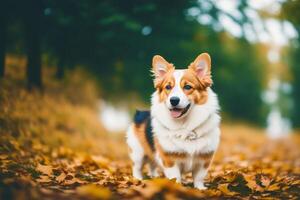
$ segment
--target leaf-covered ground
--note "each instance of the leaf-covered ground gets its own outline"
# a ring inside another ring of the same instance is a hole
[[[222,141],[206,180],[208,190],[200,191],[192,188],[191,174],[187,174],[184,180],[183,186],[163,178],[141,181],[134,180],[131,175],[130,164],[128,157],[124,134],[107,134],[98,120],[98,109],[92,105],[96,103],[95,89],[92,82],[82,81],[82,73],[76,72],[71,75],[63,82],[56,82],[49,78],[46,82],[46,89],[42,92],[27,92],[23,87],[22,77],[10,77],[6,80],[0,82],[0,199],[227,199],[300,199],[300,136],[296,134],[280,140],[271,140],[266,138],[263,130],[244,125],[226,124],[222,126]]]

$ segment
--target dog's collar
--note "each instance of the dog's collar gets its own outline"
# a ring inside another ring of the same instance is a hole
[[[211,119],[212,115],[211,113],[202,123],[193,129],[192,130],[188,130],[188,134],[187,135],[175,134],[175,138],[180,139],[191,141],[197,140],[198,139],[204,136],[205,134],[206,136],[206,133],[202,134],[201,135],[197,134],[196,130]],[[166,129],[171,132],[173,131],[180,132],[180,130],[184,130],[186,129],[182,128],[176,130],[172,130],[167,127],[162,123],[158,120],[157,120],[161,126],[165,128]]]
[[[204,136],[202,135],[198,135],[196,131],[195,130],[191,130],[193,131],[190,131],[184,139],[187,140],[192,141],[200,138]]]

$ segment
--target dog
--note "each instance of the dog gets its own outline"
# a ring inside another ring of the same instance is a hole
[[[170,179],[176,179],[177,182],[181,183],[183,173],[192,172],[194,187],[200,189],[207,189],[204,185],[204,179],[206,175],[213,156],[217,149],[220,141],[220,124],[219,105],[217,96],[211,88],[212,83],[211,70],[211,59],[208,53],[202,53],[185,69],[175,69],[174,65],[168,62],[162,57],[158,55],[154,56],[152,62],[152,71],[154,78],[154,86],[156,90],[151,97],[151,111],[136,111],[133,122],[128,129],[127,134],[127,142],[130,152],[130,157],[133,162],[132,175],[137,179],[143,179],[142,171],[144,164],[149,163],[149,176],[154,177],[159,176],[158,168],[162,169],[165,176]]]

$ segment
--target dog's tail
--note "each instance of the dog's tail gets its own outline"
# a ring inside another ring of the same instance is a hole
[[[147,111],[136,110],[134,117],[134,123],[138,125],[143,123],[150,118],[150,111],[146,110]]]

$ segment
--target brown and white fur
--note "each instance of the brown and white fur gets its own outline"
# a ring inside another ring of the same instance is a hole
[[[142,170],[143,166],[146,162],[150,162],[150,176],[157,176],[157,167],[160,167],[167,178],[171,179],[175,178],[177,182],[181,182],[181,174],[187,172],[192,172],[194,183],[194,187],[205,190],[204,179],[213,156],[218,146],[220,138],[220,126],[219,106],[217,97],[210,87],[212,85],[211,74],[211,61],[210,57],[206,52],[198,56],[186,69],[180,70],[176,70],[174,66],[163,58],[157,55],[153,57],[152,69],[154,76],[154,85],[156,89],[152,96],[152,102],[150,119],[153,132],[154,149],[146,138],[146,129],[147,119],[141,123],[133,123],[129,128],[127,132],[127,140],[130,150],[130,157],[133,162],[133,176],[138,179],[143,179]]]

